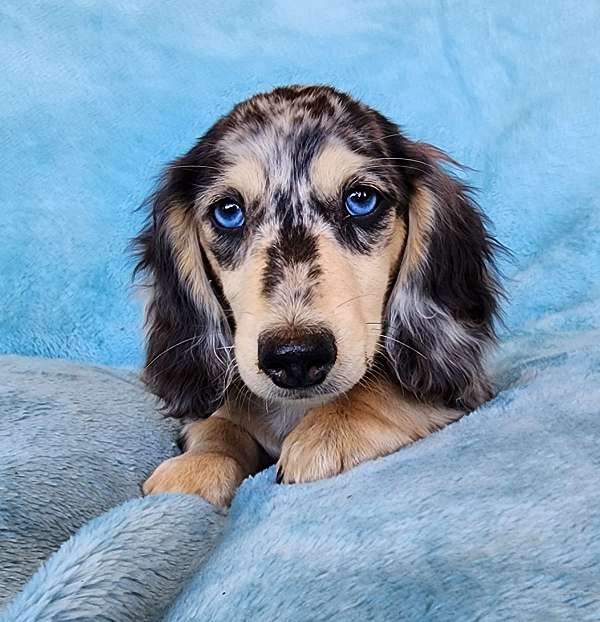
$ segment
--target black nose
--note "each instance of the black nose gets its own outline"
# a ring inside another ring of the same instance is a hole
[[[262,335],[259,339],[258,350],[258,360],[259,366],[271,379],[277,386],[291,389],[312,387],[323,382],[335,362],[337,351],[333,334],[326,329],[291,338],[274,333]]]

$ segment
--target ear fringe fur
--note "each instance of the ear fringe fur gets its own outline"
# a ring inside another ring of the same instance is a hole
[[[152,208],[146,226],[134,241],[134,249],[139,261],[133,274],[144,277],[143,287],[148,288],[150,296],[146,308],[145,326],[147,331],[146,358],[143,379],[149,387],[163,402],[163,411],[168,416],[191,419],[208,417],[223,403],[225,389],[233,366],[230,353],[231,333],[226,316],[206,272],[206,260],[203,256],[188,206],[182,201],[173,172],[181,165],[177,163],[168,169],[158,190],[147,203]]]
[[[491,386],[484,368],[484,359],[488,349],[495,341],[495,324],[499,311],[498,302],[502,295],[493,256],[501,247],[487,230],[485,218],[471,197],[470,189],[443,168],[440,163],[457,164],[448,156],[432,146],[404,141],[396,142],[395,149],[401,158],[409,158],[422,164],[413,178],[413,190],[408,212],[408,230],[407,249],[385,311],[385,344],[387,363],[401,385],[424,400],[440,401],[450,406],[465,410],[472,410],[491,397]]]

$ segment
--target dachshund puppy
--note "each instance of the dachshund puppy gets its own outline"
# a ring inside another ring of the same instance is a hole
[[[456,162],[434,147],[410,141],[383,115],[331,87],[292,86],[253,96],[218,121],[187,154],[170,164],[150,202],[150,219],[137,239],[139,262],[151,295],[146,309],[147,351],[144,379],[162,401],[166,414],[184,420],[184,453],[161,464],[144,485],[144,493],[191,492],[226,507],[243,479],[277,460],[279,482],[306,482],[334,476],[366,460],[384,456],[453,422],[491,397],[490,384],[482,363],[485,351],[493,342],[499,290],[492,256],[497,246],[465,185],[447,171]]]

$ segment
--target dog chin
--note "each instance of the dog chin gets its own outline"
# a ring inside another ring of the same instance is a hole
[[[312,388],[300,389],[285,389],[273,385],[268,397],[269,401],[278,402],[282,404],[288,403],[292,403],[296,405],[305,405],[309,407],[320,405],[331,401],[352,387],[340,387],[336,385],[324,386],[323,385]]]
[[[284,403],[286,402],[303,403],[311,405],[328,401],[337,395],[333,393],[329,394],[319,393],[308,389],[306,390],[297,390],[279,391],[271,396],[271,400]]]

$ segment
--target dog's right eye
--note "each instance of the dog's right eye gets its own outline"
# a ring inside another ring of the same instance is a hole
[[[233,200],[228,199],[218,202],[212,209],[212,217],[214,222],[217,227],[227,229],[239,229],[245,222],[245,217],[244,212],[241,206]]]

